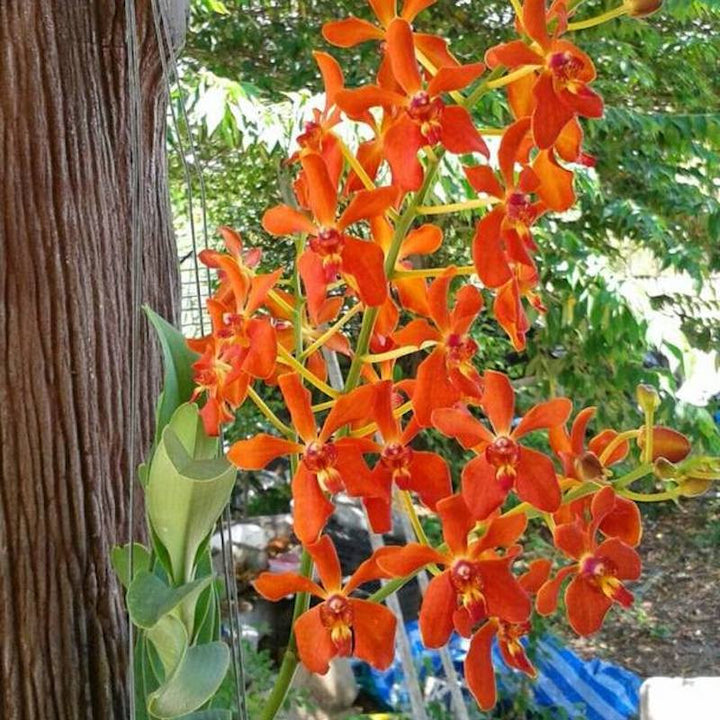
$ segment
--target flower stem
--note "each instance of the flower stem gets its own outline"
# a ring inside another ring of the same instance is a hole
[[[494,199],[473,199],[465,201],[442,205],[430,206],[417,206],[417,213],[425,215],[435,215],[448,214],[461,211],[487,207],[489,205],[498,201]]]
[[[250,385],[248,388],[248,395],[269,422],[278,430],[286,436],[290,437],[295,435],[294,431],[280,420],[265,402]]]
[[[502,77],[487,82],[487,87],[490,89],[496,89],[505,86],[514,82],[537,70],[541,66],[537,65],[525,65],[513,71]]]
[[[290,353],[279,344],[278,351],[280,361],[299,373],[303,378],[330,397],[335,398],[340,394],[323,381],[318,378]]]
[[[623,4],[615,8],[600,15],[581,21],[568,23],[568,31],[573,31],[587,29],[604,23],[626,14],[628,11],[624,4]]]
[[[433,268],[428,268],[408,270],[396,270],[393,275],[393,278],[430,278],[435,277],[447,272],[447,267],[437,267]],[[472,264],[467,266],[460,266],[455,268],[456,275],[470,275],[475,273],[475,268]]]
[[[337,321],[300,354],[300,360],[309,356],[319,349],[362,309],[362,303],[357,303],[351,308]]]
[[[651,473],[653,469],[653,463],[644,463],[612,483],[616,491],[627,487],[637,480]]]
[[[680,494],[678,487],[672,490],[662,492],[649,494],[639,493],[627,490],[622,490],[619,494],[622,496],[637,502],[660,502],[670,500],[676,500]]]
[[[600,462],[604,467],[612,455],[613,452],[625,441],[637,438],[639,430],[630,430],[618,434],[606,447],[602,452],[599,458]]]

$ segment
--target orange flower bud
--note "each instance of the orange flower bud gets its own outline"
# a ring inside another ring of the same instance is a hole
[[[662,0],[624,0],[624,5],[629,16],[634,17],[645,17],[650,15],[659,10],[662,5]]]
[[[711,480],[703,478],[688,476],[681,481],[679,488],[681,495],[688,497],[694,497],[704,494],[709,488],[712,482]]]
[[[670,480],[676,478],[678,475],[678,470],[674,464],[663,457],[660,457],[655,460],[653,469],[655,476],[662,480]]]
[[[672,463],[680,462],[691,452],[691,446],[689,440],[681,433],[668,427],[660,426],[653,427],[652,458],[653,461],[663,458]],[[638,445],[642,449],[645,443],[645,435],[641,433],[638,437]]]

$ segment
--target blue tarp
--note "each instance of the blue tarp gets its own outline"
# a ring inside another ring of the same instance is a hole
[[[533,641],[531,656],[538,671],[538,678],[533,682],[504,663],[497,647],[493,647],[493,659],[496,670],[499,701],[515,696],[523,690],[531,695],[530,706],[558,710],[558,717],[593,720],[627,720],[637,716],[641,678],[626,669],[598,659],[584,661],[552,635],[545,634]],[[439,652],[424,649],[421,641],[417,621],[410,621],[406,626],[414,656],[427,701],[438,701],[450,708],[448,687],[444,679]],[[378,700],[393,709],[407,709],[408,700],[403,681],[400,661],[397,656],[388,671],[379,672],[360,662],[356,663],[356,669],[361,685]],[[462,679],[463,662],[469,645],[468,640],[454,635],[448,647],[458,674]]]

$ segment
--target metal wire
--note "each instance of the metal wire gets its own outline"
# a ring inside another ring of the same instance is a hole
[[[136,437],[139,357],[139,316],[142,292],[143,212],[144,208],[142,186],[144,161],[141,137],[143,116],[142,112],[139,47],[135,0],[125,0],[128,87],[129,119],[129,187],[131,246],[130,269],[131,294],[130,315],[130,370],[128,456],[128,526],[129,548],[128,568],[130,581],[134,573],[133,543],[134,531],[134,498]],[[128,613],[128,648],[129,718],[135,720],[136,715],[135,696],[134,627]]]

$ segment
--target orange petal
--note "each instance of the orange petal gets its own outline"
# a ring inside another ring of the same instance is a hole
[[[519,352],[525,349],[525,336],[530,326],[520,299],[517,282],[513,279],[500,288],[493,304],[493,311],[497,321],[509,336],[515,350]]]
[[[560,157],[567,162],[571,163],[578,161],[582,151],[583,132],[578,120],[575,118],[566,124],[557,139],[554,147]]]
[[[553,563],[547,558],[538,558],[530,563],[528,569],[519,579],[520,584],[527,593],[536,594],[539,589],[547,580]]]
[[[545,72],[540,75],[534,89],[536,105],[532,118],[532,129],[536,144],[541,149],[548,149],[554,144],[563,128],[575,115],[574,110],[563,102],[554,91],[552,73]]]
[[[298,269],[305,287],[310,317],[315,325],[320,324],[320,314],[325,305],[327,293],[327,286],[328,282],[321,257],[311,250],[305,250],[298,260]]]
[[[399,435],[399,431],[398,422],[393,415],[393,392],[392,381],[388,380],[376,384],[373,415],[384,440],[387,443],[396,441]]]
[[[385,553],[389,551],[389,547],[385,546],[374,551],[372,556],[360,564],[349,579],[344,589],[344,594],[349,595],[358,587],[364,584],[381,578],[388,579],[392,576],[379,565],[378,561]]]
[[[522,536],[527,526],[527,516],[521,512],[514,515],[501,516],[491,520],[485,533],[473,546],[473,551],[475,555],[487,549],[494,549],[499,547],[508,548],[516,543],[518,539]]]
[[[466,449],[471,449],[483,443],[491,443],[494,439],[494,435],[466,409],[444,408],[435,410],[432,414],[432,422],[433,426],[447,436],[455,438]]]
[[[238,441],[232,444],[227,454],[228,459],[239,468],[249,470],[258,470],[263,468],[274,459],[302,450],[302,446],[294,442],[263,433],[259,433],[250,439]]]
[[[291,572],[277,573],[267,572],[263,572],[252,584],[256,591],[265,598],[272,601],[277,601],[289,595],[293,595],[300,592],[308,592],[321,598],[324,594],[322,588],[308,578],[299,575]]]
[[[491,654],[493,637],[496,633],[496,626],[493,622],[489,622],[484,625],[473,635],[464,664],[464,672],[467,684],[473,696],[482,710],[488,711],[495,705],[496,697],[495,674]]]
[[[329,595],[340,590],[342,585],[342,576],[339,559],[334,545],[329,536],[323,534],[317,542],[307,545],[306,548],[313,560],[322,584]]]
[[[637,552],[631,547],[618,538],[609,538],[599,545],[596,552],[599,557],[606,557],[610,559],[615,567],[617,573],[617,577],[622,580],[636,580],[640,577],[641,571],[641,561]]]
[[[554,578],[545,582],[538,591],[536,602],[536,609],[538,613],[544,616],[552,614],[557,608],[559,591],[562,584],[569,575],[578,571],[578,565],[571,565],[560,569]]]
[[[483,592],[487,605],[489,616],[498,617],[508,622],[517,623],[525,622],[529,618],[531,610],[530,599],[513,575],[510,569],[511,558],[502,558],[478,562],[478,568],[483,581]]]
[[[379,40],[383,39],[383,34],[381,30],[367,21],[354,17],[350,17],[343,20],[326,23],[322,29],[323,36],[329,43],[338,47],[348,48],[370,40]]]
[[[507,99],[514,117],[519,118],[530,117],[535,107],[535,99],[533,90],[537,77],[535,73],[530,73],[505,86]]]
[[[568,619],[571,626],[576,633],[583,636],[589,635],[600,629],[605,616],[612,605],[612,600],[592,584],[581,576],[576,576],[570,583],[565,592],[565,601]]]
[[[572,410],[572,404],[570,400],[566,398],[555,398],[555,399],[533,406],[523,417],[520,422],[512,433],[512,436],[517,439],[537,429],[544,429],[562,425],[566,422]]]
[[[475,524],[475,520],[471,514],[463,497],[459,493],[446,498],[438,503],[437,512],[440,517],[442,524],[443,538],[454,557],[464,555],[467,551],[467,538],[468,534]]]
[[[321,611],[322,603],[303,613],[295,623],[294,628],[298,649],[298,653],[302,662],[309,671],[318,674],[325,674],[329,668],[329,662],[337,655],[337,648],[333,642],[329,631],[324,625],[321,618]]]
[[[547,26],[545,0],[525,0],[523,7],[521,22],[527,33],[531,38],[538,42],[542,47],[546,47],[550,41],[547,31]]]
[[[422,184],[424,175],[422,166],[417,157],[418,150],[423,146],[424,140],[421,132],[417,125],[404,112],[385,133],[384,144],[384,152],[392,171],[393,182],[406,191],[414,191],[419,189]]]
[[[586,552],[590,551],[590,541],[587,536],[586,529],[582,524],[578,518],[568,523],[557,525],[553,533],[553,539],[555,546],[559,549],[567,556],[578,561]]]
[[[373,532],[380,534],[384,534],[392,531],[392,505],[389,493],[386,497],[369,497],[364,499],[363,502],[366,509],[369,523]]]
[[[340,395],[325,419],[319,438],[322,442],[326,442],[338,429],[357,420],[368,417],[374,404],[377,391],[376,387],[372,385],[363,385],[346,394]]]
[[[489,288],[498,288],[511,280],[512,275],[501,237],[501,230],[505,215],[504,208],[500,205],[484,216],[477,224],[472,243],[472,252],[473,262],[477,273],[484,285]]]
[[[404,0],[402,8],[401,17],[411,23],[417,15],[423,10],[433,5],[438,0]]]
[[[642,533],[641,515],[637,505],[629,499],[617,496],[613,510],[599,524],[600,531],[608,537],[618,538],[630,546],[638,546]]]
[[[352,119],[362,119],[370,108],[385,106],[401,106],[405,104],[406,100],[405,96],[379,87],[375,85],[370,85],[355,89],[338,91],[336,101],[339,107]]]
[[[295,533],[302,543],[306,545],[316,541],[329,518],[332,514],[334,507],[325,496],[320,487],[316,477],[306,469],[305,465],[301,463],[292,480],[293,510],[293,524]]]
[[[502,198],[504,194],[503,188],[497,178],[493,169],[486,165],[479,165],[477,166],[463,166],[463,170],[471,186],[476,192],[490,195],[498,198]]]
[[[397,291],[400,303],[403,308],[413,313],[424,316],[429,316],[430,310],[428,299],[427,284],[423,278],[411,277],[404,278],[394,278],[393,284]]]
[[[348,438],[341,438],[334,442],[338,455],[336,467],[340,475],[347,494],[354,497],[384,497],[386,488],[374,485],[372,473],[363,458],[361,443],[368,442],[360,439]]]
[[[401,18],[396,18],[389,25],[386,32],[387,49],[390,59],[393,73],[398,83],[408,95],[412,95],[421,90],[422,86],[421,78],[415,54],[412,30],[409,22]]]
[[[426,565],[433,563],[444,563],[444,557],[430,546],[415,543],[409,543],[404,546],[388,546],[387,551],[377,558],[379,567],[393,577],[405,577],[415,572]]]
[[[422,603],[419,616],[419,622],[423,643],[428,648],[438,648],[446,644],[453,630],[453,614],[457,604],[457,593],[452,583],[450,572],[447,570],[432,578],[427,588]]]
[[[416,420],[424,427],[430,425],[433,411],[439,408],[450,407],[460,399],[460,394],[449,380],[445,360],[445,352],[440,348],[436,348],[421,363],[417,372],[417,383],[412,399]]]
[[[518,497],[537,508],[546,512],[555,512],[561,506],[561,494],[554,466],[550,458],[544,454],[521,446],[515,486]]]
[[[515,394],[508,378],[505,374],[490,370],[487,370],[484,374],[485,389],[481,405],[491,423],[496,434],[502,434],[509,435],[514,414]]]
[[[401,259],[412,255],[423,255],[432,254],[440,248],[443,238],[443,232],[438,226],[430,224],[425,224],[412,230],[403,241],[401,251]]]
[[[584,448],[585,442],[585,436],[587,431],[587,427],[590,421],[594,416],[596,412],[596,408],[592,406],[583,409],[578,413],[573,422],[570,435],[570,439],[572,450],[575,454],[581,454]],[[589,449],[597,454],[596,450],[591,447]]]
[[[311,406],[311,394],[303,385],[298,373],[286,373],[279,377],[278,382],[292,419],[293,426],[304,441],[308,443],[316,439],[317,435],[316,423]]]
[[[552,210],[562,212],[570,208],[575,202],[575,194],[573,188],[573,173],[559,165],[555,159],[552,150],[541,150],[533,163],[533,169],[541,182],[536,191],[541,201]]]
[[[432,320],[440,331],[445,332],[450,329],[450,314],[448,308],[448,293],[450,284],[455,274],[455,268],[447,269],[442,275],[435,278],[429,287],[428,296],[430,307]]]
[[[354,641],[354,656],[365,661],[378,670],[386,670],[392,662],[394,657],[394,645],[396,626],[397,621],[393,613],[387,608],[381,604],[350,597],[349,601],[352,609]]]
[[[462,107],[455,104],[444,108],[441,119],[441,143],[451,153],[459,154],[477,152],[489,158],[489,151],[486,144],[477,130],[468,111]]]
[[[434,511],[438,502],[452,493],[450,473],[447,465],[443,458],[433,452],[414,451],[409,468],[410,472],[410,478],[402,483],[401,488],[416,491],[424,505]]]
[[[469,461],[463,469],[461,476],[462,494],[473,516],[480,520],[485,519],[502,505],[506,498],[508,493],[496,479],[496,469],[489,464],[484,453]]]
[[[474,285],[466,284],[457,291],[455,298],[455,304],[450,316],[450,332],[460,335],[466,334],[478,314],[482,309],[484,301],[481,293]]]
[[[387,26],[397,15],[397,0],[367,0],[376,16],[383,26]]]
[[[427,87],[427,92],[431,97],[435,97],[443,93],[464,89],[484,72],[486,66],[482,63],[474,63],[464,65],[444,67],[440,68],[435,75],[430,81]]]
[[[270,323],[267,317],[253,319],[249,322],[247,332],[251,343],[242,365],[244,371],[256,378],[267,379],[272,375],[275,369],[277,349],[277,340],[275,328]]]
[[[367,306],[381,306],[387,297],[387,281],[384,270],[384,255],[382,249],[373,243],[352,238],[346,236],[342,253],[342,268],[344,274],[351,274],[357,282],[357,289],[359,297]]]
[[[501,172],[505,181],[506,187],[514,187],[514,171],[515,165],[519,158],[520,149],[524,142],[530,128],[530,118],[524,117],[512,124],[504,133],[498,151],[498,160]]]
[[[609,429],[605,429],[592,438],[588,444],[588,449],[599,457],[610,443],[616,438],[618,434],[615,430]],[[605,467],[610,466],[624,459],[629,452],[630,447],[628,441],[622,441],[605,461]]]
[[[485,59],[489,67],[494,68],[501,65],[511,69],[517,67],[525,65],[542,65],[544,62],[544,57],[532,50],[523,40],[515,40],[510,42],[501,44],[491,48],[487,51]]]
[[[252,279],[245,309],[246,314],[249,315],[259,308],[265,301],[269,292],[276,283],[282,273],[281,268],[272,273],[256,275]]]
[[[324,227],[329,227],[334,225],[336,219],[337,199],[337,189],[331,180],[325,163],[320,155],[309,153],[300,159],[307,178],[308,198],[311,210],[319,226]]]
[[[426,320],[418,318],[409,322],[406,326],[397,331],[394,336],[394,340],[398,346],[408,346],[419,347],[423,342],[437,340],[439,339],[438,333]]]
[[[262,221],[263,228],[270,234],[280,236],[303,233],[311,234],[317,231],[314,224],[307,216],[300,212],[285,205],[278,205],[268,210],[264,215]]]
[[[391,186],[368,190],[361,190],[355,194],[349,205],[342,214],[338,223],[338,228],[342,230],[360,220],[383,215],[394,203],[398,194],[397,188]]]
[[[324,52],[314,51],[313,56],[320,70],[323,80],[326,98],[326,105],[328,108],[335,104],[335,97],[338,91],[344,87],[344,79],[341,67],[337,61],[330,55]]]
[[[459,64],[457,60],[448,49],[448,41],[441,37],[434,35],[415,32],[414,35],[415,46],[419,50],[432,62],[435,67],[440,68],[450,66],[454,66]]]

